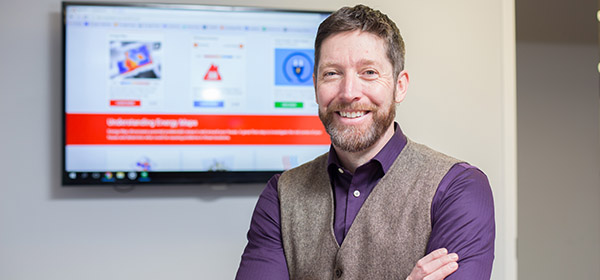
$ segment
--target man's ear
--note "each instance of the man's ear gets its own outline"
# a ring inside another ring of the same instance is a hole
[[[397,78],[396,88],[396,92],[394,98],[394,102],[398,103],[402,102],[406,96],[407,91],[409,83],[409,76],[406,70],[402,70],[399,74]]]

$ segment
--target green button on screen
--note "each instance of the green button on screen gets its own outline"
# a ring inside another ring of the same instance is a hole
[[[275,107],[278,108],[303,108],[303,103],[301,102],[275,102]]]

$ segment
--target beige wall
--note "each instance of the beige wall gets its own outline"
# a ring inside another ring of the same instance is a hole
[[[0,35],[2,42],[0,73],[0,126],[4,130],[0,139],[0,176],[2,180],[0,193],[0,279],[229,279],[233,277],[244,245],[251,212],[263,185],[201,186],[139,188],[129,193],[119,193],[107,188],[65,189],[60,187],[61,79],[61,45],[60,4],[57,0],[0,1]],[[388,13],[400,26],[407,44],[407,68],[412,78],[407,100],[399,106],[399,122],[410,137],[481,167],[489,176],[495,197],[497,226],[496,259],[492,279],[516,279],[515,243],[516,227],[516,165],[514,67],[514,16],[512,2],[507,0],[411,1],[373,1],[367,3]],[[347,1],[262,1],[251,2],[262,6],[333,10],[344,4],[355,4]],[[203,3],[250,4],[246,1],[213,1]]]

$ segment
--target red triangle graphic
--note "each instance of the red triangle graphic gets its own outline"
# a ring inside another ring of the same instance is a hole
[[[218,66],[211,64],[211,66],[207,72],[204,77],[204,80],[209,81],[220,81],[221,79],[221,77],[218,71]]]

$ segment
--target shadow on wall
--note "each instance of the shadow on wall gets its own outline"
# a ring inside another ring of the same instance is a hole
[[[258,197],[266,184],[238,184],[204,185],[198,184],[145,186],[117,187],[106,186],[62,187],[61,183],[62,155],[62,140],[63,102],[62,93],[63,87],[62,66],[63,52],[61,36],[49,36],[49,45],[47,57],[50,59],[48,72],[51,80],[49,86],[52,102],[46,105],[51,107],[46,125],[51,128],[49,138],[46,142],[51,152],[49,166],[52,166],[49,178],[51,185],[48,195],[50,200],[75,199],[120,199],[143,198],[178,198],[193,197],[205,201],[212,201],[227,197]],[[48,18],[47,30],[48,34],[62,34],[61,13],[51,12]]]

